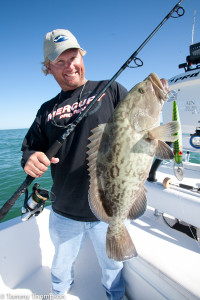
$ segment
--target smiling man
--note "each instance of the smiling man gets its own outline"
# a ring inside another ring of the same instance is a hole
[[[56,80],[59,84],[63,91],[66,91],[74,89],[82,85],[86,82],[85,75],[83,60],[81,53],[78,49],[70,49],[65,51],[61,54],[59,56],[55,61],[50,61],[48,65],[47,66],[48,73],[53,75]]]
[[[86,53],[69,30],[58,29],[46,34],[44,41],[44,58],[43,69],[44,73],[53,75],[61,89],[59,94],[42,105],[38,111],[37,115],[23,142],[22,149],[23,153],[22,164],[25,172],[33,177],[41,177],[51,164],[51,172],[53,181],[52,192],[55,196],[52,200],[52,209],[49,222],[50,234],[55,250],[51,273],[52,283],[52,294],[57,295],[65,295],[74,283],[73,272],[73,266],[87,232],[93,243],[102,271],[102,283],[108,299],[116,300],[124,299],[124,281],[122,275],[123,263],[108,258],[105,250],[107,224],[98,220],[91,210],[88,203],[89,176],[88,176],[86,155],[88,140],[92,129],[103,123],[106,123],[117,105],[127,94],[126,88],[115,82],[110,86],[68,138],[59,151],[56,158],[54,156],[50,162],[45,154],[49,148],[63,133],[65,129],[105,86],[108,81],[91,81],[86,79],[83,57]]]

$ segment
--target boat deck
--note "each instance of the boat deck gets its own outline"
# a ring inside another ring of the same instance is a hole
[[[183,233],[170,228],[164,222],[161,215],[155,216],[153,208],[148,207],[148,209],[142,217],[132,222],[131,235],[139,255],[136,259],[133,259],[125,263],[124,274],[127,287],[127,293],[131,300],[133,299],[140,300],[146,299],[150,300],[162,300],[166,299],[175,300],[183,300],[187,299],[194,300],[200,299],[200,246],[199,242],[189,237]]]
[[[199,274],[200,266],[200,245],[197,241],[190,238],[184,234],[170,228],[165,224],[160,216],[154,216],[154,208],[148,207],[147,212],[139,219],[131,223],[129,230],[135,245],[138,252],[138,256],[129,261],[125,262],[124,275],[126,283],[127,294],[130,300],[162,300],[166,299],[175,300],[195,300],[200,299],[200,278]],[[25,223],[18,223],[14,226],[8,227],[0,231],[0,240],[8,242],[1,245],[0,252],[0,267],[1,271],[0,290],[5,299],[17,295],[22,296],[29,295],[30,299],[39,299],[43,295],[47,296],[51,290],[50,269],[53,252],[53,248],[50,242],[48,234],[48,221],[49,209],[45,209],[41,215]],[[75,264],[75,283],[70,292],[68,299],[75,300],[106,300],[105,292],[101,284],[101,271],[90,239],[86,237],[86,240]]]
[[[1,275],[0,278],[0,295],[2,292],[4,296],[9,295],[22,295],[20,296],[30,295],[32,299],[39,299],[43,295],[49,295],[51,288],[50,270],[53,253],[53,248],[48,233],[48,221],[49,209],[45,209],[41,215],[36,218],[33,218],[26,223],[21,223],[19,218],[14,219],[17,223],[15,226],[11,226],[0,231],[1,241],[6,240],[6,244],[1,245],[0,253],[3,254],[3,258],[1,255],[0,264]],[[101,271],[91,242],[88,236],[81,250],[74,267],[75,277],[75,283],[70,291],[69,300],[77,299],[86,300],[106,300],[105,292],[101,284]],[[0,224],[6,226],[9,222],[12,224],[13,220]],[[24,243],[26,247],[26,251],[22,250],[21,248]],[[38,226],[42,229],[38,232]],[[21,230],[23,226],[23,231]]]
[[[155,207],[158,211],[167,213],[199,228],[200,200],[199,193],[185,192],[174,189],[164,189],[161,183],[166,174],[174,179],[172,168],[168,165],[159,167],[157,183],[146,183],[148,204],[148,208],[144,215],[130,224],[129,230],[138,253],[137,257],[125,262],[124,275],[126,286],[126,293],[129,300],[166,300],[200,300],[200,243],[181,232],[175,230],[166,225],[162,218],[162,214],[154,215]],[[0,238],[1,242],[0,253],[0,299],[16,299],[17,295],[24,297],[30,295],[28,299],[40,299],[44,294],[46,299],[51,289],[50,270],[54,250],[50,240],[48,229],[48,222],[50,207],[48,207],[37,217],[22,223],[20,217],[0,224]],[[101,284],[101,271],[90,239],[87,237],[75,264],[75,282],[70,292],[68,300],[106,300],[105,292]],[[192,165],[190,171],[185,164],[185,174],[184,183],[199,186],[199,166]]]

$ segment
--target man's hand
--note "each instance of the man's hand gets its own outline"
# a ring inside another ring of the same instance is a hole
[[[43,152],[35,152],[35,153],[31,155],[24,168],[24,171],[29,175],[36,178],[40,177],[47,171],[48,167],[51,163],[58,163],[60,159],[53,157],[50,161],[47,157]]]

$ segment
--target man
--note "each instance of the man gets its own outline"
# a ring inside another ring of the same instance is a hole
[[[55,157],[50,161],[45,154],[51,145],[61,136],[65,129],[87,106],[98,93],[106,85],[107,81],[88,81],[85,77],[85,70],[82,56],[86,53],[79,45],[77,40],[68,30],[58,29],[46,34],[44,41],[44,74],[52,74],[62,90],[57,96],[43,104],[39,110],[36,117],[25,138],[22,147],[23,154],[22,163],[25,172],[34,177],[39,177],[44,174],[50,164],[53,179],[52,194],[56,196],[52,201],[52,211],[50,215],[50,235],[55,248],[55,255],[53,260],[51,273],[52,277],[52,293],[56,295],[66,295],[73,283],[73,265],[87,232],[93,243],[102,271],[102,283],[108,299],[116,300],[123,299],[124,291],[124,283],[121,272],[124,264],[108,258],[105,251],[107,224],[98,220],[91,211],[88,202],[88,195],[89,183],[86,154],[88,141],[92,129],[103,123],[106,123],[120,100],[124,98],[127,93],[126,89],[116,82],[111,85],[67,139]]]

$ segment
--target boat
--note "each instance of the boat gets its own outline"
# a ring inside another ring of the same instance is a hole
[[[189,135],[188,142],[188,146],[194,149],[200,149],[200,85],[200,43],[190,45],[190,55],[186,57],[186,62],[179,65],[179,68],[184,68],[185,72],[181,74],[177,75],[173,77],[168,80],[171,92],[171,96],[166,104],[163,109],[163,122],[165,123],[170,121],[172,117],[172,104],[175,99],[178,105],[181,124],[182,130],[183,135]]]
[[[129,230],[137,250],[138,256],[124,263],[124,276],[126,284],[126,294],[129,300],[151,299],[155,300],[168,299],[181,300],[186,299],[195,300],[200,299],[200,245],[199,240],[200,216],[200,165],[188,162],[184,162],[185,177],[181,183],[185,187],[180,187],[173,173],[172,161],[161,165],[156,174],[156,182],[146,182],[148,205],[147,210],[143,216],[130,223]],[[52,206],[47,206],[39,216],[31,218],[24,223],[19,217],[1,223],[0,230],[1,245],[0,250],[0,299],[35,299],[48,298],[51,289],[50,270],[54,250],[50,240],[48,229],[48,218]],[[93,300],[107,300],[101,283],[101,271],[91,243],[88,236],[75,264],[75,283],[70,292],[68,299]],[[174,218],[182,221],[187,229],[192,232],[192,228],[196,228],[196,232],[193,232],[191,236],[184,232],[174,229],[172,225]],[[163,181],[166,177],[171,178],[172,182],[169,188],[163,187]]]
[[[173,300],[195,300],[200,299],[200,178],[200,164],[193,163],[187,159],[183,159],[184,177],[181,182],[175,177],[173,161],[161,161],[157,164],[157,168],[153,168],[154,163],[148,179],[145,184],[147,191],[148,206],[146,212],[138,219],[130,222],[128,229],[136,247],[138,256],[124,262],[123,274],[126,285],[126,295],[129,300],[162,300],[166,299]],[[49,236],[48,221],[51,206],[46,206],[42,212],[37,217],[33,216],[28,221],[24,221],[19,217],[0,223],[0,299],[51,299],[50,291],[51,287],[50,271],[54,250]],[[174,95],[180,108],[180,118],[184,120],[183,124],[183,149],[199,151],[198,137],[194,143],[195,149],[189,141],[188,135],[198,133],[197,124],[199,120],[200,71],[198,67],[191,70],[187,61],[185,73],[174,77],[169,80]],[[90,239],[87,236],[74,267],[75,277],[75,283],[70,291],[67,300],[106,300],[106,296],[101,285],[101,271]],[[170,121],[172,117],[172,102],[169,100],[169,104],[163,112],[164,123]],[[192,122],[187,123],[188,119]]]

